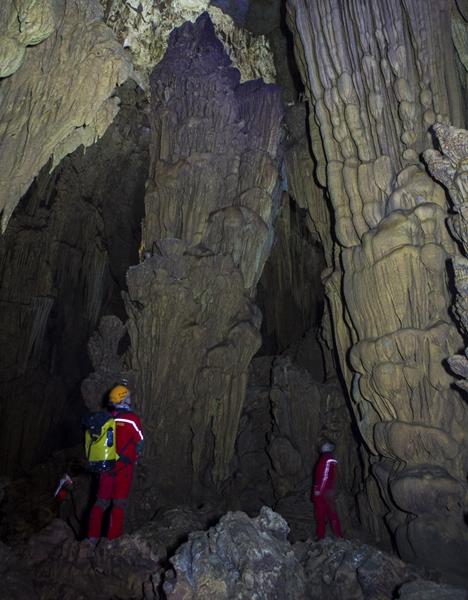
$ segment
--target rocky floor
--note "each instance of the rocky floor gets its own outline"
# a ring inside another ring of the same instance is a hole
[[[95,547],[84,541],[77,541],[71,528],[62,520],[56,519],[26,542],[12,548],[0,542],[0,598],[7,600],[163,600],[392,600],[467,600],[468,590],[427,580],[424,573],[392,556],[355,540],[326,538],[320,542],[308,541],[291,545],[288,540],[289,527],[283,517],[264,506],[257,517],[249,518],[244,512],[229,512],[215,525],[208,529],[212,514],[182,507],[163,512],[145,526],[112,542],[104,539]]]

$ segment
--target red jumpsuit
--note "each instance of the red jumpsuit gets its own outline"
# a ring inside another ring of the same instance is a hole
[[[119,456],[119,460],[111,471],[102,473],[100,476],[97,500],[91,511],[88,533],[89,538],[100,538],[103,515],[105,511],[113,501],[107,538],[112,539],[119,537],[123,532],[124,519],[133,476],[133,472],[137,457],[137,445],[143,441],[140,418],[130,410],[115,410],[111,412],[116,422],[116,449]]]
[[[340,522],[336,510],[335,502],[336,484],[337,461],[331,452],[325,452],[321,456],[315,470],[314,483],[314,494],[313,498],[315,511],[316,523],[316,532],[318,539],[323,539],[325,535],[326,524],[327,520],[330,521],[333,532],[337,537],[342,537]]]

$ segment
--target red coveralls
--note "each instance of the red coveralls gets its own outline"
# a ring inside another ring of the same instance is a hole
[[[318,539],[324,539],[327,519],[329,520],[334,534],[338,537],[342,537],[340,522],[336,510],[335,502],[336,482],[337,461],[331,452],[325,452],[321,456],[315,470],[314,483],[314,494],[313,499],[315,511],[316,523],[316,532]]]
[[[100,538],[103,515],[105,511],[113,500],[113,502],[107,539],[113,539],[119,537],[123,532],[124,519],[133,476],[134,465],[137,459],[137,444],[143,440],[140,418],[130,410],[115,410],[111,412],[116,422],[116,449],[120,459],[110,472],[104,472],[100,476],[97,500],[91,511],[88,534],[89,538]]]

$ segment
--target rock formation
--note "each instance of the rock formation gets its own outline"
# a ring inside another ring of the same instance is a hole
[[[6,28],[0,43],[0,59],[4,75],[10,76],[1,82],[2,100],[0,110],[0,152],[2,156],[0,180],[9,184],[2,186],[0,201],[1,227],[4,232],[15,207],[43,166],[53,157],[53,165],[57,165],[63,157],[81,145],[89,146],[102,136],[118,112],[118,99],[113,96],[114,89],[129,77],[131,66],[123,50],[115,40],[110,29],[103,24],[101,7],[97,0],[60,0],[59,2],[24,0],[18,3],[4,2],[0,14],[0,23]],[[13,48],[16,56],[10,55]]]
[[[230,509],[241,509],[253,515],[258,513],[263,503],[271,506],[286,519],[291,529],[292,538],[304,540],[314,535],[315,527],[311,497],[313,468],[319,457],[319,445],[327,439],[337,440],[336,454],[340,464],[340,480],[337,504],[344,529],[349,535],[356,527],[352,498],[357,491],[356,482],[360,477],[357,450],[350,452],[352,436],[350,418],[341,389],[336,383],[318,384],[307,369],[298,367],[287,355],[278,357],[259,357],[252,361],[246,397],[237,435],[232,479],[225,489],[225,497],[229,498]]]
[[[228,476],[244,397],[249,362],[260,345],[260,313],[251,300],[272,244],[274,218],[279,206],[278,169],[281,134],[281,108],[277,88],[256,80],[242,84],[216,36],[208,15],[173,31],[165,57],[152,73],[151,157],[141,251],[143,262],[129,269],[126,303],[130,341],[129,365],[136,373],[140,409],[147,425],[148,444],[145,452],[162,494],[183,498],[188,492],[222,482]]]
[[[453,212],[449,219],[449,227],[453,236],[460,244],[463,250],[464,257],[457,257],[452,260],[453,272],[457,293],[454,310],[466,343],[468,332],[468,291],[467,286],[468,258],[468,227],[466,207],[468,202],[468,169],[466,163],[468,156],[468,131],[445,126],[441,124],[435,124],[434,130],[442,152],[435,150],[428,150],[423,154],[433,176],[445,186],[449,193],[452,203]],[[468,388],[468,360],[459,354],[449,358],[449,363],[452,370],[463,378],[457,381],[457,385],[467,392]]]
[[[261,353],[266,354],[280,354],[306,335],[312,329],[318,330],[322,318],[324,294],[320,276],[324,267],[323,250],[319,240],[309,230],[304,211],[299,208],[290,196],[284,193],[281,210],[275,222],[275,239],[271,253],[265,265],[257,290],[257,303],[263,314],[262,331],[262,344]],[[315,338],[315,347],[311,343],[306,350],[311,353],[309,365],[319,380],[323,380],[323,360],[318,343]]]
[[[190,535],[189,541],[180,548],[171,560],[175,573],[174,583],[167,579],[164,588],[168,600],[184,599],[188,600],[202,597],[239,599],[260,597],[290,600],[305,597],[303,570],[287,540],[288,527],[284,520],[268,508],[264,507],[257,518],[251,520],[243,513],[228,513],[215,528],[206,533],[202,532]]]
[[[50,0],[39,2],[32,0],[26,0],[16,3],[3,3],[0,9],[0,21],[3,26],[0,41],[0,77],[4,78],[14,74],[24,61],[27,47],[36,45],[49,37],[56,29],[60,17],[58,7]]]
[[[137,250],[141,232],[140,222],[143,211],[144,184],[148,166],[148,131],[142,95],[130,83],[120,89],[121,113],[100,141],[83,153],[81,148],[64,160],[50,175],[44,170],[13,216],[5,233],[0,239],[0,345],[9,351],[0,353],[0,396],[4,418],[0,424],[0,455],[4,473],[20,473],[47,456],[50,451],[77,443],[81,439],[80,418],[84,408],[79,392],[81,381],[88,372],[86,345],[103,312],[114,312],[123,318],[125,314],[120,293],[125,286],[126,269],[138,260]]]
[[[451,386],[453,379],[444,366],[444,360],[459,348],[461,341],[449,313],[450,301],[445,263],[458,252],[444,224],[447,207],[443,189],[427,176],[418,154],[433,144],[428,129],[436,122],[464,123],[464,101],[450,34],[450,3],[389,0],[377,3],[321,1],[313,9],[303,0],[288,0],[289,22],[294,35],[297,60],[312,108],[309,123],[318,182],[325,187],[333,209],[336,243],[326,285],[332,316],[335,342],[359,431],[369,452],[369,472],[360,500],[361,517],[375,536],[385,539],[388,526],[402,556],[428,564],[442,561],[461,576],[468,543],[464,530],[462,505],[466,487],[464,461],[468,415],[464,402]]]
[[[144,89],[149,89],[149,76],[154,66],[161,61],[166,51],[170,32],[187,22],[194,22],[203,12],[208,12],[216,30],[218,39],[223,42],[224,47],[234,65],[240,72],[242,81],[259,78],[268,83],[275,82],[275,70],[269,45],[266,39],[260,35],[253,35],[247,29],[240,27],[244,19],[241,4],[233,14],[238,18],[232,19],[223,2],[210,2],[210,0],[179,0],[167,2],[148,0],[125,0],[121,2],[106,2],[102,0],[105,22],[112,28],[123,47],[129,50],[136,73],[134,75]]]
[[[397,558],[355,541],[327,539],[321,542],[298,543],[291,547],[286,538],[288,529],[286,522],[278,515],[264,506],[256,519],[248,519],[244,513],[227,513],[212,530],[191,534],[187,543],[181,546],[171,560],[175,575],[167,571],[163,587],[169,600],[189,600],[203,597],[238,600],[250,598],[328,600],[390,600],[399,591],[399,598],[441,598],[461,600],[466,597],[466,590],[452,586],[442,585],[426,580],[423,573],[405,564]]]
[[[48,485],[57,474],[50,462],[25,473],[53,451],[79,442],[81,413],[100,408],[111,385],[126,377],[147,435],[144,459],[137,472],[128,526],[139,535],[95,551],[77,542],[68,529],[55,522],[30,552],[22,551],[43,597],[85,597],[97,580],[94,564],[108,577],[110,595],[158,597],[163,563],[191,528],[203,529],[227,509],[241,509],[253,516],[267,503],[289,521],[292,539],[305,540],[314,530],[309,497],[318,445],[325,439],[335,439],[341,468],[338,503],[346,534],[358,533],[414,562],[444,570],[455,579],[466,577],[464,558],[468,553],[466,522],[468,411],[464,394],[468,389],[467,318],[466,123],[468,76],[466,3],[461,0],[316,0],[119,0],[16,0],[0,6],[0,214],[4,233],[0,243],[0,358],[0,460],[6,474],[25,478],[2,483],[0,528],[16,545],[52,518],[50,492],[37,479],[41,467]],[[196,535],[174,556],[175,576],[165,575],[170,597],[192,597],[206,586],[220,597],[247,597],[283,586],[278,593],[311,597],[416,598],[446,591],[406,580],[420,577],[393,558],[385,580],[372,581],[385,559],[353,542],[297,546],[293,552],[286,540],[286,524],[265,508],[255,522],[244,514],[228,515],[214,531]],[[159,510],[182,502],[203,507],[204,514],[166,512],[164,527],[139,528]],[[261,576],[257,582],[233,541],[247,537],[260,551],[245,550]],[[81,590],[59,578],[60,565],[68,575],[87,573]],[[1,545],[4,562],[21,575],[23,566]],[[20,497],[30,480],[37,494],[27,507]],[[91,478],[84,476],[79,514],[83,515]],[[13,506],[19,511],[10,531],[5,525]],[[121,550],[125,566],[119,571],[113,563]],[[163,549],[154,538],[173,535]],[[192,560],[195,549],[203,554],[202,564]],[[220,566],[216,551],[231,562]],[[82,526],[75,514],[75,535]]]
[[[282,518],[264,506],[258,517],[251,519],[243,512],[228,513],[207,532],[207,514],[185,509],[164,512],[144,527],[111,543],[103,540],[96,548],[85,541],[77,542],[67,525],[57,519],[15,551],[0,542],[0,573],[2,577],[1,600],[54,600],[58,597],[68,600],[107,600],[111,597],[126,599],[143,598],[147,600],[184,600],[204,598],[227,600],[254,598],[304,600],[390,600],[396,597],[406,600],[465,600],[466,590],[427,579],[427,574],[404,563],[397,558],[356,541],[327,539],[319,543],[309,541],[292,545],[287,541],[288,525]]]

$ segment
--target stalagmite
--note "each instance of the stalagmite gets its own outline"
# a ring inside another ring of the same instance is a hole
[[[143,233],[143,263],[129,269],[126,303],[130,341],[129,364],[135,372],[142,413],[149,433],[147,451],[160,493],[182,498],[189,492],[219,484],[228,477],[246,387],[248,364],[260,345],[260,314],[251,299],[272,245],[274,217],[279,207],[278,167],[280,158],[281,112],[278,89],[255,80],[240,84],[238,71],[234,69],[215,33],[208,15],[201,16],[194,25],[189,23],[171,33],[167,53],[152,75],[152,148]]]

